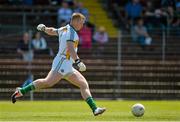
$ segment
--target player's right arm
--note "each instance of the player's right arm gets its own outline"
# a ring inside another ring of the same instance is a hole
[[[77,69],[82,72],[85,71],[86,71],[86,67],[84,63],[81,61],[76,52],[74,47],[74,43],[73,40],[67,40],[67,47],[68,51],[70,54],[71,58],[75,61],[73,65],[75,69]]]
[[[39,24],[37,27],[37,30],[42,31],[51,36],[58,36],[58,30],[52,27],[47,27],[43,24]]]

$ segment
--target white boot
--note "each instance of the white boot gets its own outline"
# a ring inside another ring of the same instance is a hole
[[[95,109],[94,113],[93,111],[94,116],[96,116],[105,112],[106,110],[106,108],[102,108],[98,107],[99,108]]]

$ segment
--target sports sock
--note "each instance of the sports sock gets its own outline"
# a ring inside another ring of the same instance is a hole
[[[30,84],[20,89],[20,91],[23,95],[30,91],[35,89],[35,87],[33,83],[30,83]]]
[[[97,107],[95,102],[93,98],[92,97],[88,97],[86,100],[87,104],[89,105],[93,112],[94,112]]]

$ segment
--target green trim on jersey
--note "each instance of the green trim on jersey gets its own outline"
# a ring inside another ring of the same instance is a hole
[[[72,40],[68,40],[66,41],[75,42]]]

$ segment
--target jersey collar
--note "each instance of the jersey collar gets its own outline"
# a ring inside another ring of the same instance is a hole
[[[74,28],[72,29],[76,32],[79,32],[70,24],[68,25],[72,28]]]

